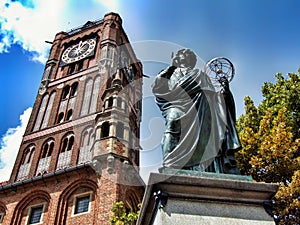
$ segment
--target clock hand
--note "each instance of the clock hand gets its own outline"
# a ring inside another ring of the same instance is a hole
[[[79,44],[78,48],[79,47],[80,50],[82,47],[82,41],[80,41]]]

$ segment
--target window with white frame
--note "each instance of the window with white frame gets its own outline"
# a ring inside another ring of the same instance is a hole
[[[77,195],[74,196],[73,210],[73,214],[74,216],[77,215],[90,212],[91,205],[91,201],[92,193],[90,192],[86,193],[85,193]]]
[[[42,218],[45,206],[45,202],[44,204],[34,205],[35,206],[30,206],[28,213],[27,222],[26,224],[30,225],[33,224],[38,224],[42,223]]]

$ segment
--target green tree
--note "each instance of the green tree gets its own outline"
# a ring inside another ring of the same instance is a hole
[[[298,165],[297,158],[295,158],[296,153],[298,152],[299,142],[293,140],[293,135],[291,131],[291,127],[287,127],[287,119],[285,115],[286,111],[285,107],[279,110],[277,117],[272,120],[272,109],[270,108],[267,109],[266,114],[261,120],[259,129],[257,137],[259,144],[256,154],[252,156],[250,162],[251,168],[249,171],[252,176],[254,180],[266,182],[271,183],[277,183],[281,182],[286,183],[291,180],[293,174],[295,170],[297,170]]]
[[[121,201],[113,203],[111,211],[112,211],[113,215],[113,216],[110,217],[110,221],[112,225],[133,225],[138,218],[140,211],[138,210],[137,212],[127,212],[126,208],[123,202]],[[141,205],[140,203],[138,206],[139,210],[140,209]]]
[[[256,155],[256,152],[259,147],[258,131],[259,127],[258,111],[254,104],[253,100],[248,96],[244,98],[245,106],[245,114],[241,115],[237,122],[237,131],[238,129],[240,139],[242,143],[243,148],[236,154],[237,162],[238,160],[240,170],[242,174],[246,175],[250,175],[251,164],[249,163],[252,157],[252,156]]]
[[[272,108],[273,112],[273,117],[276,116],[279,110],[284,107],[287,109],[286,114],[288,121],[288,126],[292,128],[292,132],[295,139],[300,138],[300,78],[299,74],[293,73],[288,73],[288,79],[285,79],[281,73],[277,73],[275,77],[277,79],[275,84],[269,82],[265,82],[262,88],[262,92],[264,99],[258,107],[259,114],[259,118],[265,115],[265,113],[268,108]],[[300,68],[297,72],[300,73]]]
[[[282,183],[279,189],[274,198],[276,203],[275,208],[276,213],[277,211],[277,215],[276,219],[278,224],[282,225],[293,224],[299,224],[300,216],[300,182],[300,170],[297,170],[294,174],[292,181],[286,185]]]
[[[300,182],[294,179],[299,179],[300,161],[299,153],[300,121],[300,79],[299,74],[294,73],[290,73],[286,79],[279,72],[276,76],[276,83],[266,82],[262,88],[263,100],[256,108],[250,97],[245,97],[245,113],[237,120],[237,127],[243,147],[236,155],[237,160],[242,174],[250,175],[257,181],[276,183],[281,185],[274,199],[275,205],[274,211],[278,224],[300,224],[299,217],[299,189],[293,188]]]

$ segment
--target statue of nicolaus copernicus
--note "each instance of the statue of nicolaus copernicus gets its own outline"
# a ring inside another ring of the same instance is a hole
[[[167,68],[158,74],[152,86],[152,90],[156,98],[156,102],[161,111],[166,123],[166,129],[162,140],[163,160],[163,167],[178,169],[183,169],[204,171],[231,174],[239,174],[234,154],[241,146],[235,126],[235,107],[233,97],[229,89],[229,83],[224,77],[220,81],[222,88],[220,91],[216,91],[209,78],[204,72],[194,68],[197,60],[195,55],[190,49],[180,49],[173,59],[172,65]]]

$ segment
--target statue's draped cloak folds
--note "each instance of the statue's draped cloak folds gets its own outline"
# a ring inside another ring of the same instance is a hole
[[[156,78],[152,86],[153,93],[156,97],[156,102],[162,112],[165,119],[174,108],[179,109],[182,113],[179,119],[180,123],[180,138],[178,143],[173,150],[164,156],[163,167],[180,168],[190,166],[199,166],[204,169],[211,164],[216,157],[221,155],[226,155],[226,151],[239,149],[241,146],[235,126],[235,108],[232,95],[229,90],[226,94],[216,91],[207,75],[203,72],[196,69],[188,71],[185,75],[181,74],[177,68],[171,78],[167,79],[165,75],[169,70],[162,71]]]

